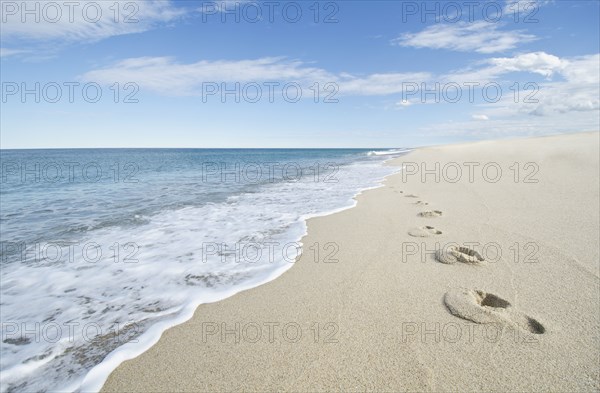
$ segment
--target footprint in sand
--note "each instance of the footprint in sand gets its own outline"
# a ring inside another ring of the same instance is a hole
[[[428,203],[423,201],[418,201],[413,204],[420,206],[424,206],[428,205]]]
[[[496,295],[479,290],[474,290],[462,288],[456,288],[447,292],[444,297],[444,302],[449,311],[456,316],[480,324],[494,323],[508,325],[515,325],[534,334],[543,334],[546,330],[544,326],[539,322],[516,309],[507,301]]]
[[[409,194],[407,195],[405,195],[405,197],[410,198],[418,198],[418,197],[417,195]]]
[[[404,192],[402,191],[396,190],[393,192],[402,194]]]
[[[436,251],[435,258],[440,262],[446,264],[454,264],[458,262],[474,265],[478,265],[485,261],[484,257],[478,252],[474,250],[467,247],[459,246],[452,245]]]
[[[442,211],[436,210],[432,210],[434,211],[430,211],[422,212],[418,214],[420,217],[431,218],[438,217],[442,216]]]
[[[410,236],[417,237],[429,237],[438,235],[442,235],[442,231],[440,231],[431,226],[425,226],[423,227],[410,229],[408,233]]]

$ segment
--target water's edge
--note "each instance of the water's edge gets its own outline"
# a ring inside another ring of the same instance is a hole
[[[218,293],[214,293],[209,296],[204,295],[202,299],[192,300],[185,305],[174,319],[158,322],[137,338],[135,343],[131,342],[126,343],[109,353],[102,362],[90,369],[80,384],[67,387],[67,391],[97,392],[101,390],[112,372],[120,366],[123,362],[136,358],[148,350],[158,342],[166,330],[191,320],[200,305],[214,303],[228,298],[242,292],[258,287],[276,279],[293,267],[293,262],[274,271],[262,281],[246,285],[241,285]],[[367,191],[384,187],[387,178],[398,174],[403,169],[399,166],[395,172],[375,180],[376,186],[362,188],[351,197],[351,205],[321,213],[302,217],[304,226],[304,233],[296,240],[301,246],[308,232],[308,221],[313,218],[330,216],[355,207],[358,203],[357,197]],[[381,162],[381,166],[398,166],[389,163],[398,157],[396,156]],[[408,154],[412,149],[403,154]]]

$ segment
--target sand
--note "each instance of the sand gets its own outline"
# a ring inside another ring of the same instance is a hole
[[[135,359],[123,363],[113,372],[102,390],[108,392],[231,391],[600,391],[599,133],[582,133],[538,138],[483,142],[418,149],[387,164],[405,166],[405,172],[387,178],[385,186],[359,194],[356,208],[309,220],[305,253],[288,272],[272,282],[217,303],[200,306],[191,320],[165,332],[157,345]],[[424,162],[429,170],[439,163],[439,180],[431,170],[424,180],[414,171]],[[318,244],[321,250],[318,260],[308,247]],[[456,180],[457,166],[463,169],[462,177]],[[473,168],[473,177],[469,179],[468,167]],[[498,167],[503,175],[495,179]]]

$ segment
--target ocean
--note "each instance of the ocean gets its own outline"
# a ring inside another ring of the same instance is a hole
[[[123,360],[136,356],[155,343],[165,329],[189,319],[198,305],[219,300],[269,281],[291,268],[302,249],[300,241],[306,231],[306,219],[353,207],[357,193],[378,186],[383,178],[399,170],[383,163],[409,149],[386,150],[358,149],[70,149],[66,150],[0,150],[2,168],[0,198],[1,262],[0,308],[2,332],[0,368],[2,391],[73,391],[98,389],[110,372]]]

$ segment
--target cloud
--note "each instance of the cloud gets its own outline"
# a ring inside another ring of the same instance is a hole
[[[5,48],[1,47],[3,48],[0,48],[0,57],[2,58],[6,58],[6,57],[19,55],[29,53],[29,50],[17,49]]]
[[[508,72],[530,72],[542,75],[550,78],[555,72],[559,72],[563,70],[567,67],[568,62],[560,59],[559,57],[542,52],[534,52],[520,55],[510,58],[492,58],[488,63],[495,67],[498,71],[503,73]]]
[[[335,74],[319,68],[313,67],[296,60],[290,60],[280,57],[271,57],[248,60],[199,61],[194,63],[183,64],[170,57],[143,57],[122,60],[109,67],[88,72],[81,76],[82,80],[108,85],[118,82],[124,83],[133,82],[139,85],[141,90],[146,90],[165,95],[178,96],[200,95],[203,83],[257,83],[274,82],[283,84],[293,82],[308,88],[318,82],[322,89],[326,84],[333,83],[341,95],[360,95],[369,96],[394,94],[402,92],[406,81],[423,81],[432,77],[429,73],[388,73],[357,76],[346,73]]]
[[[411,92],[394,105],[397,110],[419,102],[426,103],[435,103],[435,94],[427,94],[423,99],[422,84],[431,90],[438,81],[441,85],[452,82],[466,88],[465,82],[477,83],[479,91],[487,82],[496,81],[504,86],[500,102],[483,104],[484,111],[480,111],[471,118],[478,121],[519,116],[547,116],[559,113],[597,111],[599,107],[600,59],[599,54],[569,58],[562,58],[543,52],[531,52],[512,57],[492,58],[477,63],[469,70],[440,75],[434,75],[428,72],[380,73],[357,75],[346,73],[334,73],[297,60],[290,60],[283,57],[270,57],[246,60],[201,61],[190,63],[181,63],[170,57],[146,57],[125,59],[105,68],[90,71],[79,77],[84,81],[108,85],[131,82],[137,83],[141,90],[169,96],[201,96],[203,82],[226,83],[229,90],[234,84],[279,82],[278,90],[286,83],[298,83],[305,89],[309,89],[317,83],[324,92],[332,92],[323,88],[329,83],[335,84],[337,96],[385,96]],[[554,78],[540,83],[519,83],[520,90],[516,99],[512,81],[500,80],[505,74],[520,72]]]
[[[537,92],[530,88],[520,91],[518,101],[513,94],[508,95],[497,104],[490,107],[489,113],[498,115],[511,116],[522,114],[540,116],[549,116],[555,114],[574,112],[597,112],[600,108],[600,54],[565,59],[551,58],[546,56],[540,57],[549,59],[540,69],[540,62],[523,62],[517,59],[513,62],[507,61],[511,65],[503,70],[517,70],[538,73],[549,71],[561,79],[537,84]],[[513,64],[528,64],[524,67],[513,67]]]
[[[56,40],[63,42],[93,42],[113,36],[142,32],[154,28],[160,24],[172,21],[185,16],[185,11],[181,8],[174,7],[172,1],[166,0],[101,1],[57,2],[45,0],[28,3],[20,2],[15,2],[11,5],[3,4],[2,43],[18,40],[28,42],[46,42]],[[33,10],[33,14],[24,14],[25,7],[29,10]]]
[[[550,3],[550,0],[506,0],[506,3],[504,11],[504,15],[508,15],[512,17],[518,16],[518,20],[522,20],[524,19],[532,21],[540,8]]]
[[[383,95],[387,95],[401,93],[407,88],[407,83],[415,83],[419,84],[432,79],[432,74],[425,72],[417,72],[413,73],[391,73],[373,74],[360,77],[349,75],[336,76],[335,82],[340,86],[340,93],[350,95],[370,96]]]
[[[600,83],[600,54],[594,55],[580,56],[566,61],[564,66],[560,71],[567,81],[595,85],[596,89]]]
[[[566,73],[569,66],[569,61],[544,52],[530,52],[510,57],[492,58],[480,61],[468,68],[452,72],[443,76],[441,80],[448,81],[453,81],[458,83],[473,82],[478,82],[482,84],[488,83],[497,79],[505,74],[513,72],[520,72],[538,74],[549,78],[556,74]],[[588,70],[582,70],[585,75]],[[574,70],[570,72],[578,72]]]
[[[286,81],[304,81],[311,79],[318,81],[332,81],[334,77],[322,70],[306,66],[298,61],[288,61],[282,58],[263,58],[250,60],[220,61],[202,61],[186,64],[180,63],[169,57],[143,57],[125,59],[107,68],[91,71],[83,75],[82,79],[103,84],[110,84],[116,82],[135,82],[143,89],[162,94],[176,96],[196,95],[201,93],[202,83],[220,83],[225,82],[254,83]]]
[[[536,37],[518,30],[510,31],[504,31],[498,30],[499,24],[482,21],[478,21],[470,23],[464,22],[459,22],[452,24],[437,24],[429,26],[422,31],[417,33],[406,33],[397,38],[392,41],[393,44],[405,47],[440,49],[468,52],[474,51],[480,53],[487,54],[506,51],[514,48],[519,44],[535,41]]]

